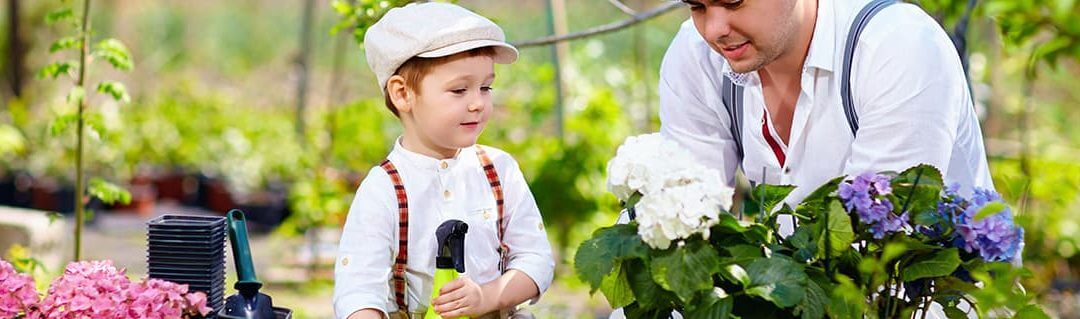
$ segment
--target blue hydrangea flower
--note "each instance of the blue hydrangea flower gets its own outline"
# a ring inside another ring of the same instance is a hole
[[[909,227],[909,217],[907,213],[897,217],[893,212],[894,206],[885,196],[891,194],[891,177],[885,175],[870,173],[864,173],[839,185],[838,193],[848,212],[854,212],[863,224],[870,225],[870,230],[875,239],[881,239],[887,234],[897,232]]]
[[[975,217],[978,212],[989,203],[1001,201],[1000,195],[994,191],[976,188],[972,197],[962,209],[958,209],[954,220],[956,231],[956,245],[968,252],[976,252],[984,259],[990,261],[1007,261],[1016,258],[1023,240],[1024,230],[1014,224],[1011,210],[1007,208],[1003,211],[976,221]]]

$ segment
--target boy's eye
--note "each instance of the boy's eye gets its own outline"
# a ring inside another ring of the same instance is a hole
[[[493,90],[493,88],[489,86],[483,86],[482,88],[481,86],[481,91],[485,92],[489,92]]]
[[[457,89],[449,90],[453,93],[458,94],[463,94],[468,90],[464,88],[459,88],[461,89]]]

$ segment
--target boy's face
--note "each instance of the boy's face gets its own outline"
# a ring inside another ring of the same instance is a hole
[[[492,108],[491,85],[495,78],[493,57],[479,55],[457,58],[436,66],[422,78],[420,88],[414,104],[409,113],[413,123],[412,134],[421,139],[425,145],[437,152],[447,154],[475,144],[486,123]]]

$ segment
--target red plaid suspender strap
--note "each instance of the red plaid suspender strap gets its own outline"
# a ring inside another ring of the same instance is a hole
[[[399,222],[398,223],[398,253],[395,259],[392,271],[392,277],[394,292],[394,297],[399,310],[403,312],[408,312],[406,301],[406,272],[408,252],[408,202],[406,192],[399,173],[394,165],[388,160],[384,160],[380,165],[390,177],[395,192],[398,205]]]
[[[487,179],[493,191],[497,206],[498,220],[497,218],[499,246],[498,251],[500,255],[499,269],[500,273],[505,272],[508,261],[509,252],[509,248],[505,243],[504,237],[506,229],[503,189],[497,172],[493,163],[486,153],[480,145],[475,145],[476,152],[485,173]]]

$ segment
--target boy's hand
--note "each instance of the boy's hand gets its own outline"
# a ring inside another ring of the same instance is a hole
[[[464,316],[478,316],[493,311],[487,302],[494,302],[494,300],[486,300],[480,285],[479,285],[467,277],[461,277],[448,283],[441,288],[439,292],[439,297],[433,300],[432,304],[436,313],[445,318],[452,318]]]

